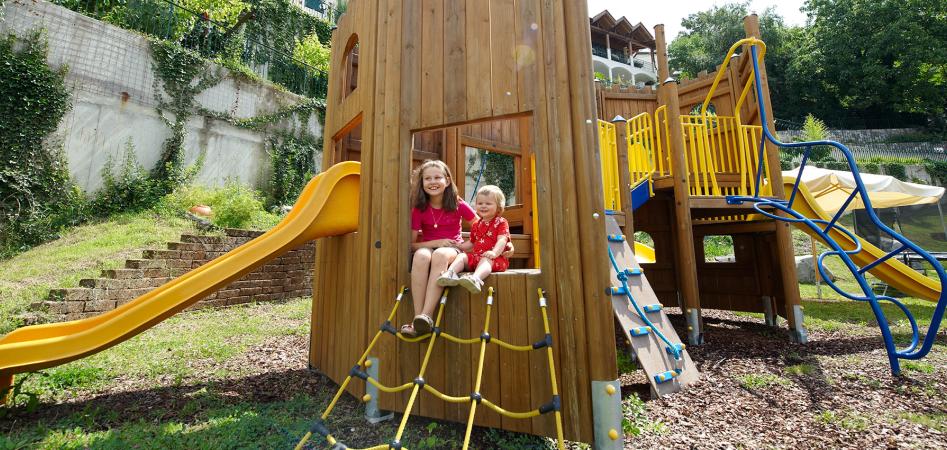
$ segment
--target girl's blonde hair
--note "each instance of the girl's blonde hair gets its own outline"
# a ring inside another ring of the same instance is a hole
[[[506,197],[502,190],[498,186],[492,185],[486,185],[477,190],[477,196],[485,195],[484,196],[492,197],[498,208],[497,215],[501,217],[505,209]]]
[[[429,202],[428,195],[424,190],[422,177],[425,170],[432,167],[441,170],[447,178],[448,183],[443,195],[442,210],[449,212],[457,211],[458,203],[457,189],[454,183],[454,179],[448,166],[443,162],[439,160],[426,160],[415,170],[414,177],[414,187],[412,191],[412,205],[419,210],[423,211],[427,210]]]

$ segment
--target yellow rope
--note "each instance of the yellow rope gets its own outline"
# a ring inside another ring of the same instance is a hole
[[[476,380],[474,389],[474,393],[479,394],[481,385],[486,345],[486,339],[481,339],[481,343]],[[468,421],[462,449],[466,450],[468,447],[474,419],[478,402],[472,400],[468,417]],[[490,287],[488,291],[486,313],[482,332],[482,336],[488,336],[491,311],[493,300],[493,287]]]
[[[552,350],[551,346],[547,346],[547,354],[552,391],[554,397],[559,395],[558,390],[555,373],[555,369]],[[539,301],[543,317],[544,331],[547,335],[550,334],[550,330],[546,307],[546,302],[543,290],[538,287]],[[558,446],[560,450],[565,450],[564,443],[564,436],[560,411],[555,411],[555,416]]]
[[[482,403],[492,410],[504,416],[516,419],[528,419],[543,414],[539,408],[524,412],[509,411],[482,397],[474,401],[473,396],[453,396],[445,394],[425,383],[410,382],[394,387],[385,386],[372,377],[367,377],[359,375],[382,392],[391,393],[401,392],[413,387],[395,438],[399,442],[403,434],[412,409],[421,388],[442,400],[451,403],[471,402],[463,448],[468,448],[473,424],[478,403]],[[418,376],[422,380],[431,356],[434,343],[439,335],[450,341],[463,344],[470,344],[480,341],[481,346],[474,392],[479,395],[484,367],[486,343],[494,343],[509,350],[520,351],[529,351],[535,348],[531,345],[515,345],[493,338],[485,339],[480,337],[465,339],[442,333],[431,333],[415,338],[408,338],[398,333],[394,333],[398,338],[408,342],[416,342],[431,337]],[[555,399],[559,395],[552,350],[551,346],[546,346],[552,392]],[[325,421],[354,375],[349,374],[320,418]],[[554,411],[555,416],[558,448],[564,450],[564,437],[561,414],[557,407]],[[538,288],[545,335],[551,335],[544,292]],[[489,291],[483,333],[488,337],[493,298],[493,287]],[[445,289],[442,294],[435,324],[436,329],[440,327],[449,289]],[[357,366],[362,366],[384,329],[378,331],[366,350],[359,359]],[[406,288],[402,287],[394,307],[388,317],[386,324],[391,322]],[[313,435],[312,431],[308,431],[295,448],[300,450]],[[326,434],[326,440],[331,447],[339,442],[330,434]],[[388,449],[391,444],[382,444],[362,450]]]
[[[400,441],[402,436],[418,393],[421,385],[415,384],[413,388],[401,422],[396,433],[395,441]],[[418,378],[422,378],[427,367],[433,349],[433,345],[437,338],[437,334],[433,334],[427,348],[419,373]],[[442,294],[435,323],[435,327],[439,327],[441,322],[444,308],[449,290],[449,288],[445,288]]]
[[[395,393],[403,391],[409,389],[415,383],[411,382],[395,387],[390,387],[383,385],[379,382],[373,378],[370,377],[366,380],[381,391],[388,393]]]
[[[482,399],[482,403],[486,406],[490,408],[498,413],[508,417],[519,419],[525,419],[535,417],[541,414],[538,408],[527,412],[514,412],[508,411],[498,406],[486,399]]]
[[[441,336],[449,341],[461,344],[472,344],[476,343],[481,340],[479,337],[473,338],[459,338],[449,334],[445,333],[441,333]]]
[[[491,338],[490,342],[499,345],[500,347],[515,351],[529,351],[533,350],[532,345],[515,345],[507,343],[499,339]]]
[[[470,401],[470,396],[458,397],[452,396],[442,393],[436,389],[429,385],[425,384],[424,390],[434,395],[438,398],[445,401],[452,403],[462,403]]]

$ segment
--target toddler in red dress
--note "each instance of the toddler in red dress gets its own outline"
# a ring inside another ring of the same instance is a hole
[[[470,240],[461,245],[466,252],[459,254],[444,273],[436,280],[439,286],[462,286],[472,293],[481,293],[483,281],[490,273],[505,271],[509,266],[509,260],[501,254],[510,241],[509,223],[502,216],[506,199],[501,189],[493,185],[487,185],[479,189],[475,198],[474,210],[480,219],[471,225]],[[466,269],[474,272],[458,277],[457,273]]]

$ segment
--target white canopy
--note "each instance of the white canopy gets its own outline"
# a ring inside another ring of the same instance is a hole
[[[946,188],[901,181],[891,176],[865,173],[860,174],[874,208],[889,208],[893,207],[937,203],[944,193]],[[823,210],[830,214],[835,214],[842,206],[856,186],[853,174],[848,171],[830,170],[809,166],[802,171],[802,181]],[[785,180],[796,180],[799,168],[781,172]],[[858,197],[849,205],[848,210],[863,209],[864,205]]]

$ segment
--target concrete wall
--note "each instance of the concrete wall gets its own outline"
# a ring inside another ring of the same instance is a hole
[[[49,43],[48,60],[53,68],[68,66],[67,84],[73,92],[73,106],[60,125],[57,139],[62,141],[69,161],[70,172],[77,184],[90,193],[102,186],[101,171],[110,157],[119,161],[129,140],[133,144],[139,163],[150,170],[159,158],[164,141],[170,136],[170,131],[156,112],[155,83],[149,41],[142,35],[115,27],[41,0],[5,0],[5,17],[0,23],[0,34],[25,35],[36,28],[45,28]],[[225,122],[196,114],[187,122],[186,163],[193,163],[202,150],[206,152],[205,162],[195,181],[208,185],[221,185],[230,177],[261,188],[267,182],[271,166],[262,134],[232,126]],[[269,84],[243,81],[231,77],[226,69],[219,69],[228,74],[221,83],[201,93],[196,102],[208,110],[226,112],[240,119],[274,112],[281,107],[297,104],[306,98],[278,90]],[[316,137],[321,136],[321,127],[313,114],[308,123],[296,123],[292,118],[280,126],[286,129],[305,130]]]

